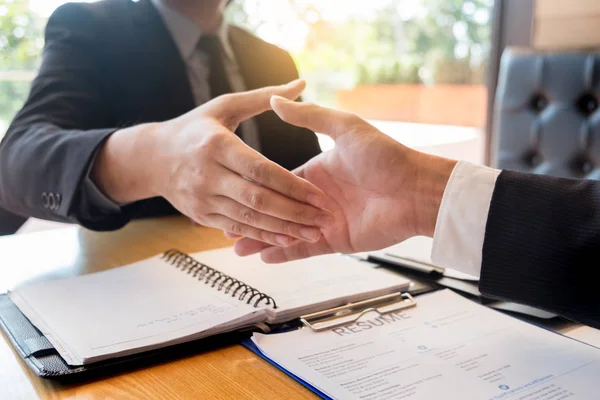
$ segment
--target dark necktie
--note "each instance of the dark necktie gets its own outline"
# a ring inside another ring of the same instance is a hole
[[[223,58],[224,54],[221,44],[217,36],[213,35],[203,35],[198,42],[198,49],[209,56],[209,82],[211,98],[214,98],[227,93],[232,93],[232,89],[226,75],[226,72]]]
[[[214,35],[203,35],[198,42],[198,49],[209,56],[209,75],[208,79],[209,83],[211,100],[212,99],[224,94],[232,93],[233,90],[227,77],[224,61],[224,51],[218,37]],[[239,125],[235,132],[242,139],[242,131]]]

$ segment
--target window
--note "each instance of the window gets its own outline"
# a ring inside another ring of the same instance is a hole
[[[231,4],[228,10],[228,19],[252,31],[262,38],[290,51],[302,75],[308,82],[305,100],[357,113],[388,134],[408,145],[444,155],[483,163],[485,125],[487,104],[486,73],[490,48],[492,0],[302,0],[271,1],[267,0],[245,0]],[[333,146],[328,138],[321,138],[323,147]]]
[[[33,77],[38,64],[43,41],[42,31],[44,20],[31,10],[30,5],[27,1],[20,0],[0,0],[0,136],[4,133],[9,121],[22,105],[29,89],[29,82]]]
[[[295,59],[301,74],[309,82],[304,99],[324,105],[354,112],[369,120],[383,131],[408,145],[444,155],[482,162],[484,149],[483,128],[485,123],[487,98],[485,78],[490,42],[490,17],[493,0],[234,0],[227,10],[228,20],[289,51]],[[43,29],[48,15],[65,0],[0,0],[0,136],[4,133],[10,120],[25,100],[31,80],[38,65],[43,44]],[[321,136],[322,146],[328,149],[332,144],[329,139]]]

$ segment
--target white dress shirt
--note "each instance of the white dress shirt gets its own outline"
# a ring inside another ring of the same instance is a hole
[[[441,267],[454,269],[477,277],[481,276],[482,251],[489,208],[494,189],[500,170],[459,160],[453,171],[444,192],[436,224],[433,241],[431,259],[434,264]]]

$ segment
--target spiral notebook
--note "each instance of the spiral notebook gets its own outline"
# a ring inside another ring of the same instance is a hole
[[[104,360],[126,356],[253,326],[267,326],[297,319],[303,315],[407,289],[410,282],[390,272],[371,268],[363,262],[341,255],[329,255],[277,265],[264,264],[258,255],[240,259],[230,247],[191,255],[175,250],[127,266],[68,279],[49,281],[23,286],[9,293],[10,299],[38,330],[39,329],[69,365],[84,365]]]

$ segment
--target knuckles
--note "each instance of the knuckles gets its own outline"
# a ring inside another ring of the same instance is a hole
[[[247,225],[254,225],[256,222],[258,218],[257,217],[257,213],[253,211],[250,209],[244,208],[240,213],[239,219],[242,221]]]
[[[243,227],[241,223],[237,222],[234,221],[229,224],[227,231],[236,235],[242,235],[243,233]]]
[[[280,227],[282,233],[289,236],[294,236],[294,231],[292,223],[283,221],[281,225],[281,229]]]
[[[189,213],[189,217],[195,222],[204,226],[210,226],[207,216],[204,210],[200,209],[194,209]]]
[[[206,194],[212,192],[218,183],[219,174],[215,168],[215,160],[227,145],[229,138],[227,133],[215,132],[197,144],[192,156],[192,158],[189,162],[182,186],[190,191],[193,196],[206,196]]]
[[[214,189],[216,183],[216,179],[215,174],[211,174],[207,169],[203,168],[199,168],[194,171],[186,184],[189,186],[189,194],[194,198],[200,199],[204,198],[210,194]]]
[[[243,200],[252,208],[256,210],[260,211],[265,209],[265,204],[266,202],[264,193],[261,192],[255,189],[244,189],[241,195]]]
[[[226,148],[227,142],[230,138],[228,132],[226,132],[218,129],[208,135],[200,142],[196,148],[196,152],[198,156],[205,157],[214,157],[222,151],[225,146]]]
[[[266,162],[262,161],[256,161],[249,165],[248,170],[249,178],[262,183],[267,183],[270,176],[270,166]]]
[[[263,242],[272,243],[271,239],[267,233],[263,230],[259,230],[257,233],[257,239]]]
[[[303,208],[298,208],[294,213],[296,221],[300,223],[309,224],[312,222],[309,214],[310,214],[307,210]]]

